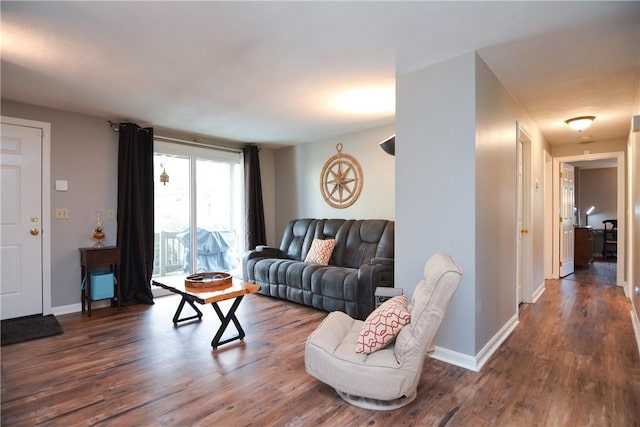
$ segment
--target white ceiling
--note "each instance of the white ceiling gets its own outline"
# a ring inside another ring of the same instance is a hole
[[[113,120],[131,120],[164,128],[234,140],[283,145],[314,141],[395,121],[393,113],[349,114],[332,107],[331,99],[347,89],[370,87],[393,88],[396,76],[476,50],[511,93],[518,100],[552,144],[578,142],[578,134],[563,123],[566,118],[584,115],[598,116],[592,127],[583,133],[595,140],[627,137],[640,90],[640,2],[270,2],[0,2],[2,39],[1,90],[4,99],[95,115]]]

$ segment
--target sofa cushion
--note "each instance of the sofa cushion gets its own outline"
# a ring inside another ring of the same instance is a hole
[[[345,267],[354,268],[359,268],[361,265],[369,263],[373,257],[394,258],[394,246],[393,241],[394,237],[394,224],[392,221],[380,220],[358,220],[356,221],[346,221],[341,228],[339,235],[336,239],[336,246],[333,257],[332,264]]]
[[[328,239],[324,240],[320,239],[314,239],[312,243],[311,247],[304,261],[308,263],[313,263],[327,265],[331,257],[335,244],[335,239]]]
[[[299,261],[303,261],[306,254],[309,250],[317,228],[322,221],[323,220],[311,219],[306,218],[292,221],[286,226],[280,246],[280,250],[285,254],[288,259]]]
[[[406,295],[399,295],[388,300],[381,305],[368,316],[363,325],[355,345],[355,351],[358,353],[370,354],[387,346],[392,342],[399,333],[403,326],[409,323],[411,315],[407,307],[407,299]]]

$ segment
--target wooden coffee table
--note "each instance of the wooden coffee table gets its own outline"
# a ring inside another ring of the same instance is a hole
[[[153,285],[166,289],[182,296],[182,298],[174,315],[173,320],[173,324],[194,319],[201,319],[203,314],[194,303],[204,304],[211,304],[213,308],[220,320],[221,324],[212,340],[211,345],[214,349],[223,344],[236,340],[241,340],[245,337],[245,333],[238,320],[235,313],[240,303],[245,295],[257,292],[261,286],[234,279],[231,286],[220,290],[216,289],[185,287],[185,276],[176,276],[174,277],[163,277],[161,282],[157,280],[152,280]],[[239,335],[221,341],[222,336],[230,322],[233,322]],[[189,317],[180,318],[181,313],[185,305],[186,302],[194,309],[197,314]],[[228,312],[225,316],[217,303],[230,299],[234,300]]]

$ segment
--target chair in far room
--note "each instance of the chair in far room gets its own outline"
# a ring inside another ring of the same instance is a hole
[[[613,219],[603,220],[604,229],[603,232],[603,249],[602,251],[604,260],[608,258],[608,257],[615,258],[617,257],[617,220]]]

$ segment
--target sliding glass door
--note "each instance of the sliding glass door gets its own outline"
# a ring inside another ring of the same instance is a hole
[[[167,142],[156,140],[154,157],[155,189],[155,254],[154,277],[201,272],[228,272],[238,274],[241,267],[241,255],[244,250],[242,211],[242,188],[241,153]]]

